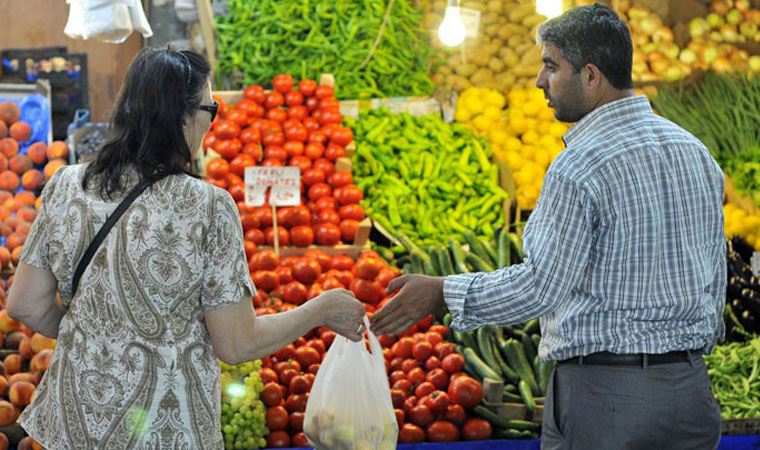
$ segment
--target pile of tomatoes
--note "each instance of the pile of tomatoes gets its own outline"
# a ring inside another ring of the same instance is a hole
[[[259,245],[274,245],[273,213],[269,206],[249,207],[245,205],[244,173],[247,166],[293,166],[300,168],[302,201],[300,206],[282,208],[277,211],[278,237],[280,245],[307,247],[313,244],[328,246],[353,242],[360,221],[365,218],[365,213],[359,203],[363,198],[362,189],[355,185],[350,171],[336,171],[336,161],[347,156],[346,146],[353,142],[353,131],[343,126],[339,105],[331,86],[319,85],[313,80],[301,80],[297,86],[291,75],[279,75],[273,79],[273,90],[267,92],[259,85],[248,86],[243,92],[243,98],[232,106],[220,100],[219,116],[204,139],[204,148],[213,150],[221,156],[209,161],[206,167],[208,181],[229,191],[238,204],[246,239],[247,250],[252,254]]]
[[[382,346],[391,388],[391,396],[399,426],[399,442],[406,443],[489,439],[492,429],[486,420],[470,417],[469,410],[480,403],[484,394],[480,383],[463,372],[464,360],[452,343],[446,341],[448,327],[433,324],[433,318],[429,316],[411,327],[396,339],[385,335],[378,337]],[[330,256],[318,250],[310,249],[301,257],[277,258],[273,252],[266,250],[256,253],[250,261],[253,279],[260,293],[253,299],[257,314],[270,314],[289,309],[319,295],[324,289],[349,288],[364,304],[369,315],[390,300],[384,291],[390,281],[400,275],[400,271],[389,266],[374,251],[365,251],[355,260],[347,255]],[[260,375],[265,385],[261,398],[267,407],[266,422],[270,431],[268,447],[308,446],[303,430],[304,412],[314,378],[327,351],[335,338],[335,333],[326,328],[314,330],[264,360]]]

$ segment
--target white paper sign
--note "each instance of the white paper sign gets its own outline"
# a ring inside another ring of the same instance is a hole
[[[460,8],[460,13],[462,22],[465,28],[466,33],[465,36],[471,38],[477,38],[479,29],[479,25],[481,17],[481,13],[479,9],[465,8]]]
[[[245,170],[245,203],[250,206],[260,206],[264,205],[267,195],[269,190],[269,201],[270,205],[279,207],[284,206],[295,206],[300,204],[300,169],[297,167],[247,167]]]

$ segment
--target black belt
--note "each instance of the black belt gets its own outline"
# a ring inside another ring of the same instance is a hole
[[[594,353],[584,356],[573,357],[559,362],[559,364],[595,365],[618,366],[638,366],[657,365],[682,362],[691,362],[693,357],[702,355],[703,351],[699,350],[681,351],[673,351],[662,354],[616,354],[608,352],[602,352]]]

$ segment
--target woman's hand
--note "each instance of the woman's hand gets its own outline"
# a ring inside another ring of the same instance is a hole
[[[324,292],[312,301],[317,303],[319,313],[321,317],[321,322],[337,333],[353,341],[360,341],[363,337],[364,329],[362,321],[365,314],[365,310],[363,304],[357,300],[352,292],[344,289],[335,289]]]

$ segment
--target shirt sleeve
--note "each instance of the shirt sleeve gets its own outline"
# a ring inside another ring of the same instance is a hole
[[[248,271],[248,265],[245,255],[240,218],[232,198],[228,193],[213,187],[209,209],[210,216],[206,246],[206,255],[201,296],[201,302],[204,310],[212,310],[238,303],[243,300],[250,299],[256,292]]]
[[[41,194],[41,205],[36,218],[33,222],[22,250],[19,256],[19,260],[24,263],[40,269],[50,269],[50,256],[49,251],[52,232],[51,227],[54,226],[53,219],[54,215],[50,211],[55,207],[50,203],[60,199],[53,198],[58,188],[59,182],[63,175],[65,168],[60,168],[54,175],[45,185]]]
[[[452,326],[459,330],[469,330],[488,324],[502,325],[523,322],[549,313],[569,297],[573,289],[579,287],[586,273],[593,238],[594,206],[588,193],[574,182],[548,172],[546,176],[538,206],[529,219],[524,235],[525,259],[523,263],[487,273],[477,273],[448,276],[444,283],[444,298],[453,317]]]
[[[708,345],[708,352],[719,342],[723,340],[725,336],[725,328],[724,315],[726,304],[727,274],[727,258],[725,241],[725,237],[721,244],[717,245],[715,271],[714,279],[709,288],[714,307],[714,318],[716,322],[714,326],[714,334],[711,341]]]

